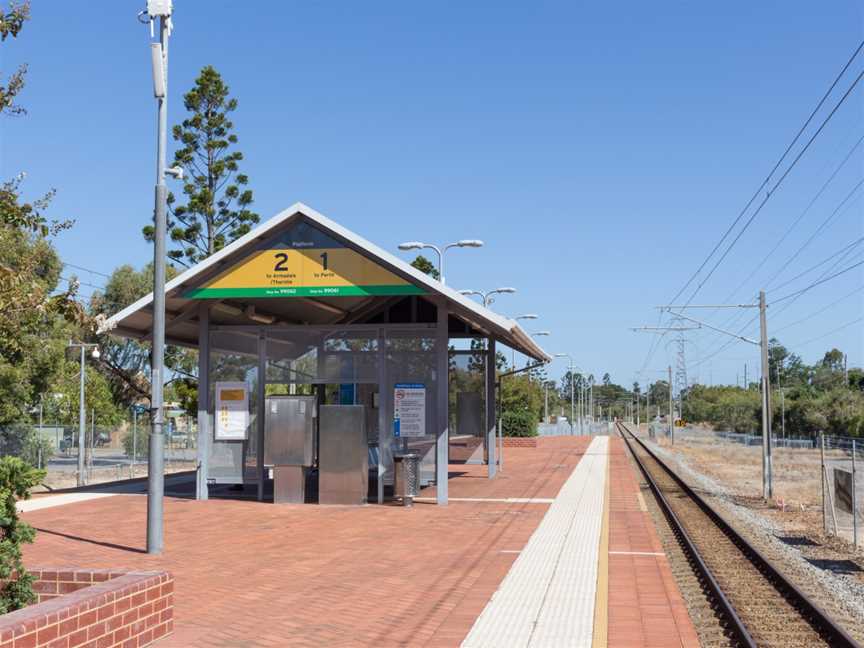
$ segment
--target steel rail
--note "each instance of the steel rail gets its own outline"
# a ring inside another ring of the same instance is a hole
[[[646,479],[667,517],[671,521],[675,532],[680,534],[686,549],[693,559],[706,581],[717,602],[731,623],[731,631],[744,645],[753,646],[757,645],[735,610],[734,606],[725,595],[703,558],[646,467],[633,450],[625,432],[671,477],[682,490],[723,532],[787,600],[791,603],[831,647],[862,648],[857,642],[802,591],[790,581],[777,569],[751,544],[736,531],[699,495],[649,449],[646,444],[622,423],[618,423],[619,431]]]
[[[633,450],[623,431],[633,434],[622,424],[618,423],[619,431],[629,450],[644,476],[651,490],[660,504],[662,510],[667,518],[671,523],[673,530],[683,542],[685,551],[693,561],[714,599],[729,623],[727,630],[744,646],[748,648],[757,648],[757,644],[738,615],[734,607],[728,599],[710,569],[702,558],[692,539],[680,521],[652,476]]]

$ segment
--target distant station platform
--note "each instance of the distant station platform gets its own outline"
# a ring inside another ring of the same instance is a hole
[[[488,480],[485,465],[450,464],[448,507],[435,506],[434,486],[423,490],[414,507],[273,505],[248,499],[195,500],[192,487],[184,498],[181,477],[173,477],[166,505],[166,551],[162,557],[144,553],[146,499],[125,489],[115,497],[101,489],[98,497],[47,496],[25,509],[24,518],[38,529],[36,544],[26,549],[25,562],[33,567],[168,569],[175,577],[175,630],[159,646],[490,646],[585,647],[698,646],[698,640],[642,496],[638,476],[620,439],[608,437],[543,437],[536,448],[506,448],[503,472]]]

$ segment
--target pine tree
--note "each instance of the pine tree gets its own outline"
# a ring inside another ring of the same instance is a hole
[[[170,260],[190,266],[211,255],[232,241],[247,233],[260,217],[249,209],[253,201],[252,191],[247,188],[248,176],[239,172],[239,164],[244,154],[234,148],[238,141],[230,115],[237,107],[237,99],[229,96],[229,90],[218,71],[211,66],[202,68],[193,88],[184,97],[184,106],[191,115],[173,128],[173,139],[181,144],[174,157],[174,164],[183,168],[185,204],[178,204],[173,192],[168,196],[169,216],[168,229],[171,239],[178,246],[167,253]],[[152,224],[143,229],[144,237],[152,241],[155,229]]]

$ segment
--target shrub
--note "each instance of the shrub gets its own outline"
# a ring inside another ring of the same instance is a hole
[[[0,580],[4,583],[0,591],[0,615],[16,610],[35,602],[37,598],[32,588],[33,578],[24,568],[21,548],[23,543],[32,543],[35,536],[35,529],[20,519],[16,506],[17,499],[29,499],[31,489],[40,483],[45,477],[45,471],[35,469],[18,457],[5,456],[0,461]]]
[[[149,455],[149,430],[145,427],[139,425],[137,432],[137,436],[130,432],[124,436],[122,442],[125,454],[130,460],[133,456],[133,440],[136,446],[135,453],[136,460],[147,459]]]
[[[508,437],[534,437],[538,435],[537,428],[538,423],[533,412],[525,410],[518,410],[516,411],[505,411],[502,416],[502,435]]]

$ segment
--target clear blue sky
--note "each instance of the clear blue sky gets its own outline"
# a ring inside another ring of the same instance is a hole
[[[630,332],[626,327],[657,322],[653,306],[671,299],[749,198],[864,35],[858,2],[607,3],[545,2],[253,2],[175,0],[175,30],[171,43],[169,117],[171,124],[183,118],[181,97],[204,64],[218,68],[240,102],[234,119],[257,209],[263,220],[299,199],[389,250],[406,238],[443,242],[466,237],[481,237],[488,245],[480,250],[454,250],[448,258],[448,282],[455,287],[481,289],[513,284],[520,293],[502,297],[495,307],[510,315],[535,311],[543,318],[527,328],[552,330],[545,347],[574,354],[583,368],[629,385],[640,368],[664,369],[673,351],[664,341],[646,364],[650,335]],[[30,196],[57,187],[52,216],[77,221],[57,242],[64,261],[107,273],[122,263],[145,264],[152,252],[139,233],[152,214],[155,122],[146,28],[135,20],[143,2],[103,1],[80,3],[33,0],[33,18],[18,41],[2,45],[4,72],[23,61],[31,66],[22,100],[30,115],[2,120],[2,178],[25,169]],[[694,301],[723,302],[752,270],[863,133],[861,87],[856,90]],[[860,291],[812,319],[784,330],[778,337],[811,362],[835,344],[849,353],[850,363],[862,363],[862,324],[804,343],[863,315]],[[861,147],[766,264],[733,299],[746,302],[839,203],[863,174]],[[688,342],[691,378],[733,383],[745,362],[757,366],[756,350],[740,343],[703,362],[724,340],[702,331]],[[860,192],[774,284],[781,283],[863,235]],[[771,310],[771,327],[787,326],[851,292],[864,281],[860,268],[809,293],[784,311]],[[729,313],[704,313],[714,324],[726,323]],[[772,296],[804,286],[817,271]],[[100,285],[104,278],[79,272],[81,280]],[[843,87],[864,68],[863,55]]]

